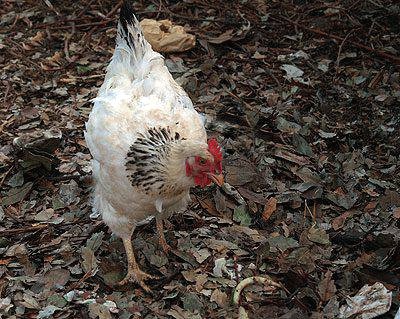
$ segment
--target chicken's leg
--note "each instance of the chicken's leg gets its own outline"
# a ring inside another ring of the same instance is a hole
[[[129,282],[134,282],[139,284],[145,291],[149,292],[150,288],[143,282],[147,279],[156,279],[157,277],[148,274],[142,271],[139,267],[136,261],[131,240],[131,238],[122,238],[125,249],[127,257],[128,265],[128,269],[127,274],[124,279],[119,282],[120,286],[126,284]]]
[[[156,226],[158,235],[159,243],[161,246],[164,252],[167,254],[170,252],[171,248],[171,247],[166,241],[164,234],[163,224],[163,220],[160,218],[156,217]]]

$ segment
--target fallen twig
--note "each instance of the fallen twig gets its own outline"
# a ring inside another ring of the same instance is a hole
[[[58,10],[55,9],[53,5],[50,1],[51,0],[44,0],[45,4],[58,16],[60,15],[60,11],[59,13]]]
[[[119,1],[106,15],[103,21],[96,25],[91,29],[89,31],[84,37],[84,40],[87,40],[93,33],[93,32],[97,30],[98,26],[100,26],[103,24],[105,24],[111,21],[112,21],[116,20],[112,17],[122,5],[123,1]]]
[[[90,7],[95,0],[90,0],[84,8],[77,16],[77,18],[80,18],[83,14],[87,13],[86,12]]]
[[[78,181],[85,176],[71,174],[71,175],[53,176],[48,176],[46,179],[57,182],[64,181],[68,181],[73,180]]]
[[[115,20],[110,18],[111,19],[105,19],[101,21],[94,22],[81,24],[72,25],[58,26],[54,27],[50,27],[51,30],[56,30],[69,29],[73,27],[78,28],[93,26],[95,26],[96,27],[105,25],[110,22],[112,22]]]
[[[348,40],[349,36],[356,30],[351,30],[345,37],[341,43],[339,47],[336,62],[336,75],[337,75],[339,70],[340,58],[342,51],[343,47],[345,43]]]
[[[20,228],[9,229],[1,231],[0,232],[0,236],[2,237],[7,236],[24,233],[31,232],[44,229],[48,227],[48,224],[40,224],[36,225]]]
[[[34,25],[31,27],[34,29],[41,29],[50,27],[57,24],[67,23],[72,22],[85,21],[89,18],[87,17],[79,17],[81,18],[67,19],[62,19],[45,23]],[[72,26],[67,26],[70,27]]]
[[[381,50],[379,50],[372,48],[360,43],[348,40],[347,41],[347,42],[356,47],[372,53],[386,59],[396,63],[396,64],[400,65],[400,58]],[[281,19],[293,25],[301,28],[310,32],[330,38],[343,42],[345,41],[345,38],[336,35],[330,34],[321,30],[315,28],[311,28],[303,25],[297,22],[293,21],[288,18],[279,15],[279,19],[274,19],[277,20]]]
[[[67,289],[68,292],[76,289],[77,288],[84,282],[89,278],[93,276],[93,271],[91,270],[87,272],[86,272],[78,281],[71,284]]]
[[[10,167],[3,176],[0,181],[0,186],[1,188],[6,178],[10,172],[12,170],[13,166],[10,166]],[[0,126],[0,134],[3,130],[4,126],[2,123]]]

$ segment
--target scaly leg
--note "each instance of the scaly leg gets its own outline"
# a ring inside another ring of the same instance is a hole
[[[143,282],[147,279],[156,279],[157,277],[148,274],[142,271],[139,267],[136,261],[131,240],[131,238],[122,238],[125,249],[127,257],[128,265],[128,269],[127,274],[124,279],[119,282],[120,285],[124,285],[130,282],[134,282],[139,284],[145,291],[149,292],[150,288]]]
[[[163,224],[163,220],[160,218],[156,217],[156,226],[158,235],[159,243],[161,246],[164,252],[167,254],[170,252],[171,248],[171,247],[166,241],[164,234]]]

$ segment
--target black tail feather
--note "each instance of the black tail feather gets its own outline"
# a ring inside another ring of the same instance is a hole
[[[123,3],[120,10],[120,15],[119,19],[122,27],[126,33],[127,35],[128,33],[128,25],[134,25],[138,22],[133,11],[132,5],[131,2],[126,0]]]
[[[139,22],[134,13],[131,1],[125,0],[122,5],[120,11],[119,23],[118,38],[127,44],[132,51],[139,60],[142,57],[145,51],[149,49],[149,46],[143,35]],[[118,40],[117,38],[117,44]]]

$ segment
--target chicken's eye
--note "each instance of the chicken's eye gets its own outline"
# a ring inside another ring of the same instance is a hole
[[[199,161],[200,164],[202,165],[206,164],[206,159],[202,158],[200,158]]]

